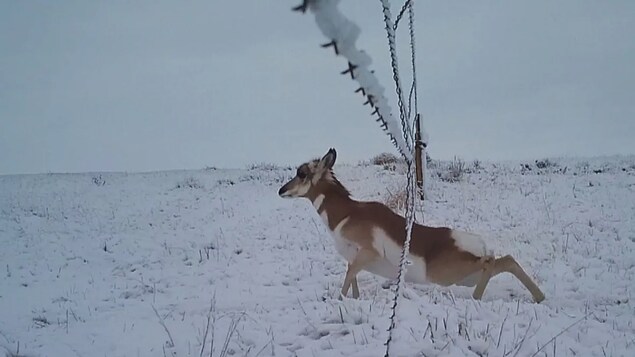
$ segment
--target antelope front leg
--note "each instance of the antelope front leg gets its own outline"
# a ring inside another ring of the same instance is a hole
[[[352,282],[352,290],[353,298],[357,299],[360,295],[357,278],[354,276]],[[350,269],[350,264],[348,264],[348,269],[346,270]]]
[[[378,257],[378,253],[373,250],[367,249],[361,249],[357,254],[352,262],[348,266],[343,286],[341,292],[341,296],[345,297],[347,294],[351,284],[354,284],[353,289],[353,297],[358,298],[359,296],[359,290],[357,286],[357,281],[356,277],[359,272],[370,263]]]

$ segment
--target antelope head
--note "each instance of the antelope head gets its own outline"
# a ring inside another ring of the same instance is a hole
[[[307,197],[307,194],[323,180],[331,178],[332,176],[331,170],[336,160],[336,150],[332,148],[320,159],[316,159],[303,164],[298,167],[294,178],[281,187],[278,193],[282,197],[286,198]]]

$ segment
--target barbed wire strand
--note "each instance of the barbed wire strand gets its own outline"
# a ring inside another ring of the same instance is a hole
[[[416,69],[416,57],[414,25],[414,9],[413,4],[408,1],[410,3],[408,7],[409,17],[409,26],[410,42],[411,56],[412,78],[412,83],[409,98],[409,118],[411,118],[412,98],[414,95],[414,113],[415,115],[419,113],[418,106],[417,82]],[[413,119],[413,126],[415,122]]]
[[[380,0],[382,4],[385,26],[387,33],[389,47],[391,60],[391,64],[397,97],[400,115],[400,120],[402,127],[402,131],[408,151],[412,153],[412,135],[409,124],[407,126],[407,111],[405,107],[401,82],[399,74],[399,69],[395,38],[395,31],[393,27],[392,17],[390,11],[390,5],[388,4],[388,0]]]
[[[417,111],[416,90],[414,50],[414,15],[413,5],[411,0],[407,0],[403,6],[401,12],[393,25],[388,0],[381,0],[391,57],[391,63],[400,112],[400,116],[404,138],[407,144],[413,143],[412,127],[409,122],[412,114],[412,97],[414,94],[415,110],[415,114]],[[415,196],[416,198],[415,186],[413,182],[414,172],[413,160],[407,160],[406,212],[405,213],[406,218],[405,237],[403,248],[401,254],[396,286],[394,290],[394,295],[391,308],[390,319],[390,325],[388,329],[388,337],[385,343],[386,348],[384,357],[389,357],[391,352],[391,344],[393,341],[393,332],[396,326],[396,318],[398,303],[404,281],[404,277],[407,269],[410,244],[415,217]],[[404,104],[398,65],[396,50],[395,32],[399,22],[406,8],[409,9],[412,64],[413,68],[413,83],[409,95],[408,108],[406,109]],[[415,145],[411,145],[408,149],[412,150]]]

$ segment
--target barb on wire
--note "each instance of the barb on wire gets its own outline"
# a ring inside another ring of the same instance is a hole
[[[354,70],[357,69],[358,66],[353,64],[350,62],[348,62],[348,68],[340,73],[340,74],[344,75],[350,73],[351,79],[355,79],[355,77]]]
[[[323,48],[333,47],[336,55],[339,55],[339,52],[336,41],[334,40],[331,41],[331,42],[324,44],[321,45],[322,49]]]
[[[291,9],[294,11],[298,11],[304,13],[305,13],[311,0],[303,0],[303,2],[299,5]]]

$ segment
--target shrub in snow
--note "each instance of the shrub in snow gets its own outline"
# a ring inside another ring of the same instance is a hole
[[[235,184],[236,183],[232,180],[228,179],[224,178],[226,179],[221,179],[217,180],[217,184],[223,186],[231,186]]]
[[[558,167],[557,163],[554,162],[549,160],[550,159],[544,159],[542,160],[535,160],[535,164],[538,169],[545,169],[556,168]]]
[[[101,175],[97,175],[99,176],[93,176],[92,178],[92,182],[97,186],[104,186],[106,183],[105,179],[103,179]]]
[[[175,188],[179,189],[183,188],[196,189],[201,189],[205,187],[200,183],[200,181],[195,178],[190,176],[181,181],[176,184]]]
[[[455,156],[453,160],[444,168],[440,168],[437,172],[437,176],[443,181],[448,182],[457,182],[461,180],[466,172],[466,166],[464,161],[459,158]]]
[[[526,174],[532,172],[539,175],[549,173],[562,174],[566,174],[568,170],[568,166],[561,167],[557,162],[547,159],[540,160],[535,160],[533,166],[532,164],[524,163],[521,164],[521,174]]]
[[[260,170],[254,169],[253,171],[247,174],[240,176],[238,179],[239,182],[245,182],[258,181],[263,183],[272,184],[279,184],[285,182],[288,178],[286,174],[281,169],[277,170]]]
[[[253,171],[275,171],[281,169],[281,167],[277,165],[272,163],[261,162],[259,163],[254,163],[247,166],[248,170]]]
[[[391,164],[396,164],[398,163],[402,160],[395,155],[390,153],[385,152],[377,155],[372,158],[371,161],[372,164],[375,165],[383,166]]]
[[[577,164],[576,163],[576,168],[579,173],[584,174],[588,174],[590,171],[590,165],[588,161],[582,161]]]
[[[475,172],[480,172],[483,168],[482,164],[481,164],[480,160],[476,159],[475,159],[472,164],[472,170]]]

